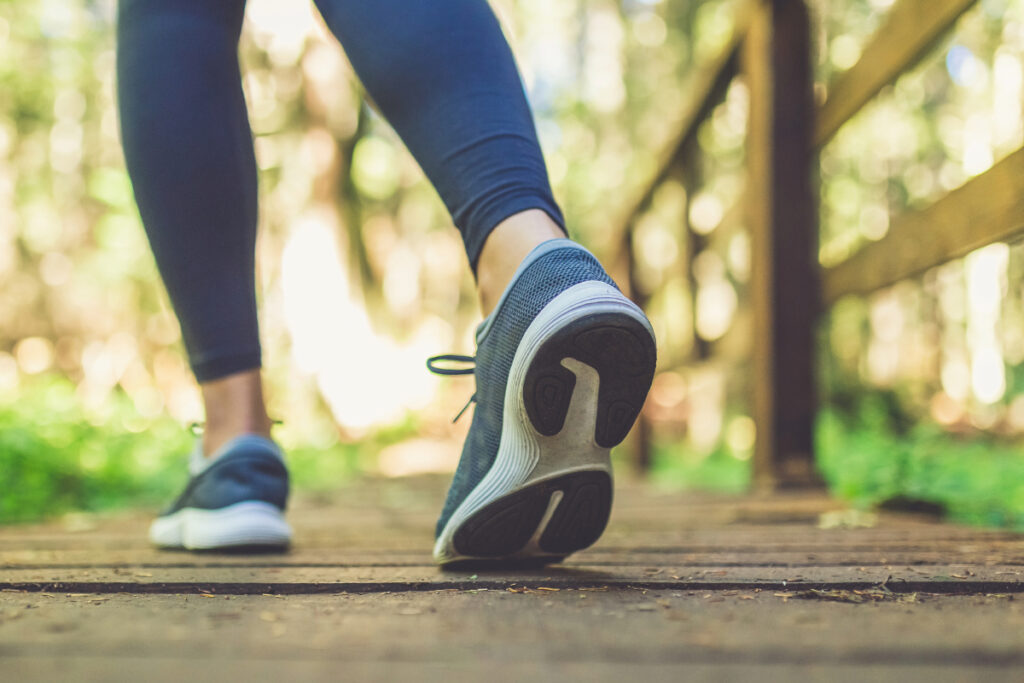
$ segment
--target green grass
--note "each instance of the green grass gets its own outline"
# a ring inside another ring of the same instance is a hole
[[[76,510],[100,510],[134,504],[147,504],[169,498],[182,480],[182,454],[189,450],[192,441],[188,431],[168,419],[146,420],[140,418],[124,397],[115,396],[102,415],[90,415],[83,410],[71,382],[56,378],[42,378],[18,391],[17,399],[0,402],[0,470],[3,474],[3,493],[0,497],[0,522],[28,521]]]

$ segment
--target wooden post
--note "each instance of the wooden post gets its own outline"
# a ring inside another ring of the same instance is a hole
[[[695,275],[694,262],[698,254],[706,248],[708,239],[694,231],[690,218],[690,210],[693,203],[693,198],[701,181],[701,174],[699,166],[699,157],[696,141],[682,147],[677,161],[678,175],[685,189],[686,195],[682,225],[686,264],[685,263],[690,302],[690,317],[693,345],[690,360],[700,363],[711,357],[711,344],[697,333],[697,298],[698,282]]]
[[[630,432],[628,447],[634,469],[639,474],[646,474],[651,469],[652,463],[651,440],[651,426],[644,411],[641,411],[634,426]],[[624,284],[627,290],[627,294],[640,308],[646,308],[649,297],[640,285],[637,275],[637,262],[633,237],[635,225],[631,223],[624,232],[621,253],[625,261],[626,275]]]
[[[753,358],[754,416],[757,428],[754,468],[754,485],[762,489],[820,485],[813,459],[813,427],[816,409],[815,362],[815,322],[820,306],[816,199],[812,182],[814,119],[808,12],[803,0],[759,0],[745,43],[743,61],[751,99],[747,148],[748,182],[746,199],[753,254],[751,289],[755,331]]]

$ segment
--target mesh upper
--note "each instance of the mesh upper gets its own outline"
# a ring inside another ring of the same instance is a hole
[[[449,518],[490,469],[495,460],[500,444],[506,385],[514,356],[525,332],[534,319],[547,304],[563,291],[582,282],[597,281],[615,286],[598,261],[582,247],[569,243],[564,247],[553,250],[543,255],[523,270],[513,282],[499,308],[492,314],[489,328],[478,342],[475,367],[476,405],[470,430],[442,512],[437,524],[436,535],[440,535]]]
[[[192,477],[181,495],[161,516],[172,514],[184,508],[192,508],[212,510],[247,501],[258,501],[270,503],[282,510],[286,507],[289,489],[289,476],[280,451],[274,442],[255,436],[236,438],[223,453]]]

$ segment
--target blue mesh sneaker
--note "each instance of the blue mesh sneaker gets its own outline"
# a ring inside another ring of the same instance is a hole
[[[189,466],[191,477],[184,491],[175,502],[151,524],[150,539],[157,546],[195,550],[223,549],[245,547],[270,549],[286,547],[290,543],[292,532],[283,516],[288,494],[288,475],[280,448],[273,442],[257,435],[243,435],[226,444],[215,458],[208,460],[202,456],[201,443],[193,450]]]
[[[472,424],[436,530],[434,557],[439,564],[477,560],[553,562],[594,543],[603,531],[611,510],[612,484],[609,450],[624,439],[640,411],[653,378],[656,356],[654,333],[644,313],[621,293],[591,253],[566,238],[543,242],[524,260],[490,316],[476,330],[476,357],[439,356],[428,361],[429,368],[442,374],[475,374],[476,394]],[[473,360],[476,368],[466,370],[438,368],[438,361]]]

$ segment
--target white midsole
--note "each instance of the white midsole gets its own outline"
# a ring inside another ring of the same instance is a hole
[[[646,327],[653,337],[653,331],[641,310],[612,286],[602,282],[588,281],[568,288],[545,306],[525,332],[512,363],[506,386],[501,440],[493,466],[453,513],[436,541],[433,553],[436,561],[443,563],[463,559],[453,547],[454,532],[468,519],[487,504],[528,485],[575,471],[604,471],[611,475],[610,449],[601,447],[595,441],[599,375],[595,369],[575,359],[565,357],[561,364],[577,376],[563,428],[557,435],[545,436],[536,431],[527,415],[523,395],[523,387],[530,364],[543,344],[565,326],[582,317],[603,313],[619,313],[632,317]],[[528,545],[524,550],[536,556],[538,550]],[[552,509],[545,516],[544,522],[551,518]]]
[[[186,508],[154,520],[150,528],[150,541],[158,546],[199,550],[253,545],[268,546],[287,546],[292,538],[292,531],[279,509],[272,504],[260,501],[246,501],[214,510]]]

